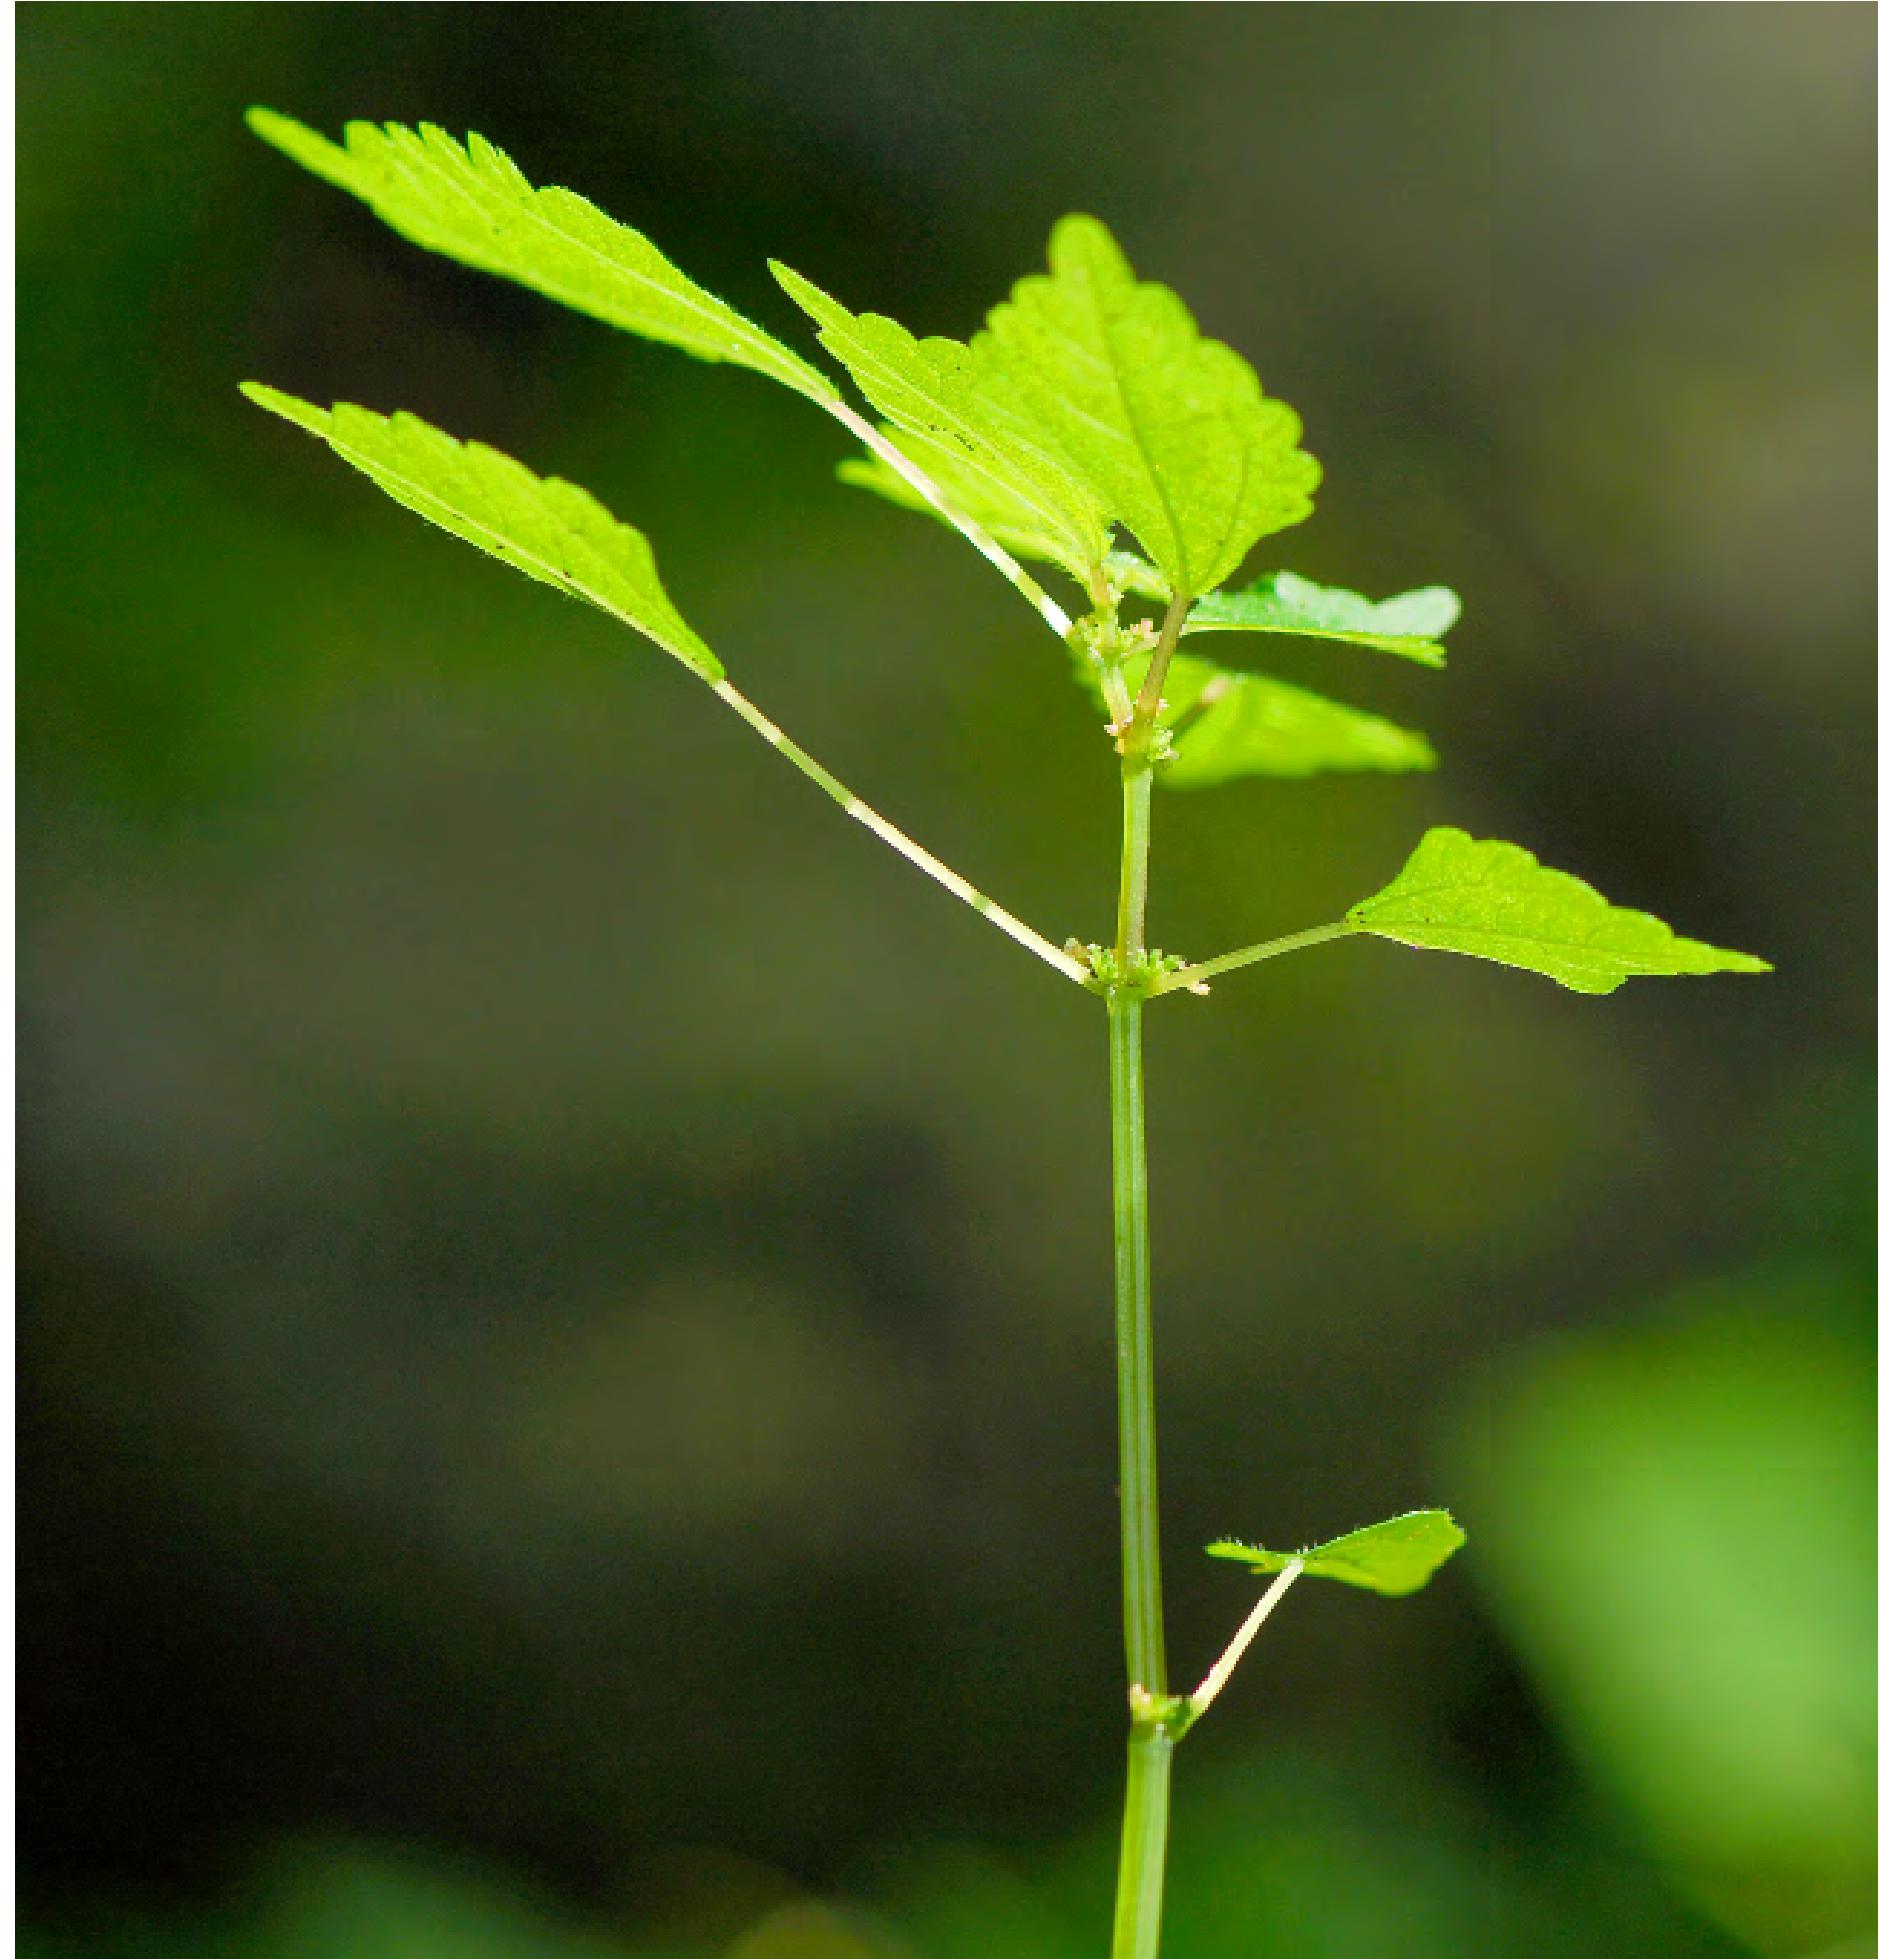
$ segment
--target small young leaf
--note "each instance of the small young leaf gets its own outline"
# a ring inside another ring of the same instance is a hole
[[[479,444],[460,442],[406,412],[387,417],[346,403],[327,411],[259,383],[246,383],[241,391],[257,404],[315,434],[400,503],[437,525],[541,582],[595,606],[644,634],[710,682],[724,677],[719,661],[674,608],[658,578],[650,546],[640,532],[617,520],[589,493],[559,478],[539,478],[508,456]]]
[[[1231,575],[1257,540],[1309,516],[1320,466],[1297,447],[1301,425],[1291,409],[1263,396],[1253,368],[1222,343],[1202,338],[1182,301],[1165,287],[1139,282],[1107,228],[1091,217],[1073,216],[1059,221],[1049,245],[1050,274],[1022,280],[972,344],[988,385],[1009,412],[1036,430],[1101,500],[1109,517],[1126,525],[1178,591],[1197,598]]]
[[[1353,592],[1317,585],[1297,575],[1283,572],[1265,576],[1239,591],[1213,593],[1194,606],[1183,628],[1184,637],[1208,631],[1245,630],[1335,639],[1398,655],[1431,667],[1443,667],[1446,658],[1439,642],[1459,617],[1461,606],[1455,593],[1441,586],[1421,588],[1373,603]]]
[[[1446,1510],[1428,1509],[1410,1512],[1344,1535],[1309,1549],[1287,1554],[1225,1540],[1207,1546],[1210,1556],[1245,1563],[1257,1571],[1276,1573],[1298,1561],[1307,1574],[1333,1579],[1391,1596],[1403,1596],[1424,1587],[1437,1569],[1466,1542],[1466,1535]]]
[[[1406,772],[1433,770],[1438,759],[1424,736],[1375,715],[1263,674],[1224,669],[1194,655],[1178,654],[1172,659],[1163,689],[1174,753],[1157,767],[1157,780],[1174,789],[1204,788],[1248,776],[1297,779],[1325,773],[1363,771]],[[1124,680],[1131,693],[1140,686],[1149,662],[1146,652],[1124,662]],[[1102,709],[1104,703],[1085,661],[1074,669]]]
[[[979,525],[982,530],[1018,557],[1055,564],[1081,580],[1087,580],[1092,568],[1088,562],[1070,562],[1063,537],[1037,524],[1034,510],[977,467],[966,463],[937,441],[913,431],[897,428],[894,433],[895,446],[943,492],[954,510]],[[839,462],[836,475],[846,484],[869,490],[896,505],[946,521],[942,513],[899,474],[873,455]]]
[[[974,350],[944,337],[917,338],[890,318],[874,314],[856,315],[792,269],[773,261],[771,269],[784,290],[817,322],[820,340],[897,432],[905,432],[930,455],[936,449],[944,456],[948,487],[967,485],[966,508],[989,501],[1009,526],[1031,535],[1040,554],[1071,568],[1086,581],[1108,548],[1108,528],[1101,504],[1030,430],[990,397]]]
[[[254,133],[320,177],[362,199],[392,229],[421,246],[511,280],[627,331],[678,347],[701,359],[742,364],[825,406],[840,398],[831,379],[681,273],[641,234],[612,220],[581,196],[559,187],[534,188],[504,153],[473,133],[465,146],[437,127],[349,123],[343,148],[285,116],[259,106],[247,112]]]
[[[1201,788],[1248,776],[1303,778],[1323,773],[1361,771],[1407,772],[1433,770],[1438,758],[1423,736],[1389,721],[1266,675],[1225,670],[1190,656],[1176,655],[1164,691],[1175,723],[1173,756],[1157,769],[1158,780],[1173,788]],[[1179,719],[1190,707],[1199,710],[1190,722]]]
[[[1351,908],[1345,921],[1350,928],[1420,948],[1448,950],[1544,974],[1576,992],[1609,993],[1630,977],[1770,971],[1762,959],[1679,937],[1663,922],[1643,912],[1615,907],[1577,877],[1541,867],[1530,852],[1511,843],[1477,839],[1447,826],[1427,833],[1395,880],[1378,894]]]

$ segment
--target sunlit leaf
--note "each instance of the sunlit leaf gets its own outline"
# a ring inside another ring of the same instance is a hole
[[[1353,929],[1421,948],[1448,950],[1544,974],[1576,992],[1608,993],[1631,977],[1768,971],[1762,959],[1679,937],[1665,922],[1643,912],[1615,907],[1577,877],[1541,867],[1530,852],[1509,842],[1474,839],[1457,828],[1438,828],[1426,834],[1397,878],[1379,894],[1352,907],[1345,922]]]
[[[1184,637],[1198,633],[1239,630],[1335,639],[1402,656],[1425,665],[1441,667],[1446,657],[1439,642],[1459,617],[1461,606],[1456,594],[1444,586],[1424,587],[1374,603],[1351,591],[1317,585],[1298,575],[1283,572],[1264,576],[1241,590],[1213,593],[1195,604],[1184,627]]]
[[[818,323],[819,338],[894,430],[943,455],[950,483],[964,483],[967,505],[990,503],[1007,527],[1030,535],[1039,554],[1088,574],[1109,549],[1106,516],[1096,496],[1054,457],[1037,436],[989,395],[974,350],[944,337],[917,338],[893,320],[877,314],[855,314],[792,269],[772,261],[772,270],[785,291]]]
[[[723,667],[673,606],[658,578],[650,546],[640,532],[617,520],[589,493],[559,478],[540,478],[506,455],[477,443],[462,443],[408,413],[385,416],[345,403],[327,411],[269,387],[249,382],[242,390],[255,403],[311,432],[398,501],[433,523],[534,578],[607,613],[640,631],[709,681],[723,677]]]
[[[1091,217],[1060,220],[1050,242],[1048,275],[1023,279],[972,345],[988,384],[1014,415],[1024,417],[1101,500],[1106,516],[1127,526],[1176,589],[1194,598],[1232,575],[1254,542],[1309,516],[1320,466],[1297,447],[1301,428],[1294,411],[1264,396],[1252,367],[1225,345],[1202,337],[1182,300],[1163,286],[1139,282],[1107,228]]]
[[[1224,1540],[1208,1546],[1209,1555],[1243,1563],[1258,1571],[1276,1573],[1297,1561],[1308,1574],[1333,1579],[1391,1596],[1401,1596],[1422,1588],[1436,1571],[1466,1540],[1466,1535],[1446,1510],[1428,1509],[1406,1513],[1298,1552],[1280,1552]]]
[[[423,247],[511,280],[629,332],[674,345],[701,359],[739,363],[825,405],[839,398],[832,380],[680,272],[640,233],[616,222],[579,195],[559,187],[534,188],[506,154],[473,133],[464,144],[432,125],[349,123],[341,146],[271,109],[253,108],[246,119],[255,133],[315,174],[362,199],[395,231]]]

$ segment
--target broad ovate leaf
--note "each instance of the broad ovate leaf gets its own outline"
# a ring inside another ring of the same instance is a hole
[[[1352,907],[1345,920],[1348,928],[1420,948],[1452,951],[1540,973],[1577,992],[1603,995],[1633,977],[1762,972],[1770,969],[1760,958],[1680,937],[1665,922],[1640,911],[1617,908],[1577,877],[1541,866],[1530,852],[1509,842],[1475,839],[1459,829],[1446,827],[1427,832],[1396,879],[1378,894]]]
[[[832,380],[682,273],[643,234],[617,223],[576,193],[557,187],[534,188],[505,153],[473,133],[462,143],[432,125],[349,123],[341,146],[271,109],[253,108],[246,119],[255,133],[314,174],[362,199],[392,229],[417,244],[487,272],[507,278],[626,331],[678,347],[698,358],[744,365],[825,406],[840,398]]]
[[[1267,575],[1236,591],[1215,591],[1195,605],[1183,626],[1183,636],[1228,630],[1264,632],[1338,640],[1393,654],[1428,666],[1441,667],[1446,660],[1440,642],[1461,614],[1460,599],[1445,586],[1424,587],[1373,603],[1354,592],[1318,585],[1298,575],[1284,572]]]
[[[1275,1574],[1298,1562],[1307,1574],[1332,1579],[1390,1596],[1402,1596],[1421,1589],[1445,1561],[1466,1542],[1466,1534],[1445,1509],[1425,1509],[1406,1513],[1298,1552],[1281,1552],[1227,1540],[1208,1545],[1208,1555],[1245,1564],[1257,1571]]]
[[[791,268],[772,261],[772,271],[786,292],[816,322],[821,343],[850,373],[871,404],[896,431],[930,456],[939,451],[948,480],[936,487],[963,489],[963,510],[990,504],[1006,527],[1031,537],[1035,554],[1063,564],[1087,580],[1108,549],[1108,527],[1100,502],[1021,420],[1012,416],[988,393],[974,350],[944,337],[918,338],[887,316],[854,313]]]
[[[1127,526],[1176,591],[1192,599],[1211,591],[1235,571],[1254,542],[1309,516],[1320,466],[1299,448],[1300,423],[1291,409],[1264,396],[1252,367],[1225,345],[1202,337],[1183,302],[1166,287],[1138,281],[1108,229],[1091,217],[1071,216],[1057,224],[1049,244],[1049,274],[1020,281],[1009,301],[995,308],[972,348],[989,388],[1093,490],[1108,517]]]
[[[508,456],[477,443],[463,443],[408,413],[385,416],[345,403],[326,410],[269,387],[250,382],[242,388],[249,399],[317,436],[393,498],[429,521],[535,579],[598,608],[647,636],[709,682],[724,677],[720,662],[676,610],[660,582],[650,547],[640,532],[617,520],[589,493],[563,479],[538,477]]]

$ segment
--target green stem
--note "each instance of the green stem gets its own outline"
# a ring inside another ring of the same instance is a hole
[[[1114,1927],[1113,1959],[1155,1959],[1159,1942],[1174,1735],[1164,1715],[1168,1705],[1160,1559],[1149,1259],[1149,1224],[1140,994],[1119,990],[1107,1000],[1112,1133],[1123,1613],[1131,1721]],[[1143,959],[1152,771],[1146,756],[1124,756],[1124,810],[1117,953],[1120,977],[1127,980]]]
[[[1168,1823],[1170,1778],[1175,1742],[1167,1727],[1143,1727],[1132,1732],[1128,1752],[1128,1774],[1112,1948],[1113,1959],[1155,1959],[1159,1946]]]

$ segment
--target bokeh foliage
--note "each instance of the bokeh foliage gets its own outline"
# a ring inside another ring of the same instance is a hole
[[[22,753],[22,1857],[45,1951],[794,1954],[1072,1952],[1104,1909],[1116,1703],[1101,1058],[1080,1003],[846,827],[691,686],[597,620],[431,536],[274,435],[232,391],[240,376],[421,415],[584,483],[652,537],[675,601],[783,720],[887,812],[1051,932],[1092,934],[1110,906],[1111,771],[1057,647],[963,548],[835,480],[845,442],[773,387],[666,355],[415,251],[244,133],[244,105],[471,126],[635,224],[780,338],[808,345],[764,258],[930,332],[967,333],[1069,209],[1093,209],[1299,412],[1327,481],[1282,561],[1329,586],[1464,593],[1441,694],[1411,667],[1273,640],[1273,671],[1429,730],[1446,775],[1236,786],[1158,817],[1158,942],[1192,955],[1339,914],[1439,816],[1525,841],[1711,941],[1767,952],[1773,979],[1579,1001],[1536,980],[1353,942],[1157,1009],[1157,1196],[1167,1519],[1177,1673],[1198,1674],[1245,1602],[1204,1542],[1311,1543],[1399,1504],[1448,1503],[1475,1534],[1445,1583],[1396,1610],[1328,1586],[1290,1598],[1187,1764],[1170,1953],[1801,1953],[1855,1937],[1868,1614],[1849,1586],[1869,1248],[1872,17],[1857,9],[179,7],[39,6],[20,14],[19,638]]]

